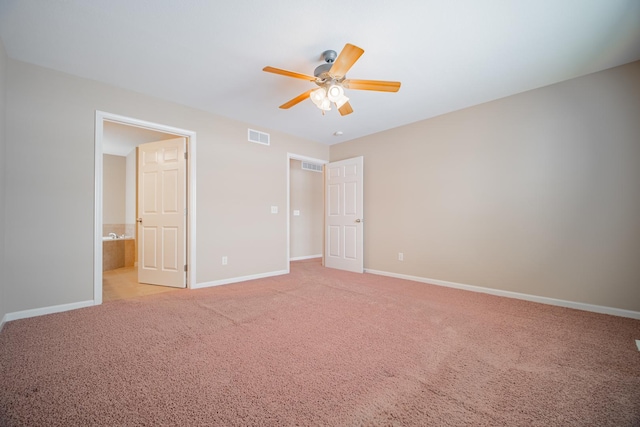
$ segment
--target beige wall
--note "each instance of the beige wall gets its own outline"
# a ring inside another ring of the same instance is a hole
[[[6,293],[5,288],[7,285],[5,263],[5,230],[6,226],[5,219],[5,211],[6,207],[5,203],[6,181],[5,177],[6,163],[6,127],[5,122],[6,100],[5,94],[6,92],[7,58],[4,46],[0,39],[0,325],[9,308],[6,302]]]
[[[126,210],[126,157],[104,154],[103,157],[103,224],[125,224],[126,220],[125,216]]]
[[[290,159],[290,258],[298,258],[322,255],[324,202],[323,197],[323,174],[313,171],[303,170],[299,160]],[[300,216],[293,216],[293,210],[299,210]]]
[[[93,300],[94,121],[98,110],[197,132],[197,282],[202,283],[286,270],[287,225],[286,216],[288,152],[328,160],[329,147],[266,129],[258,129],[271,133],[271,147],[247,142],[247,127],[256,127],[209,113],[13,60],[8,60],[7,137],[6,235],[6,245],[13,249],[6,254],[5,280],[15,285],[6,289],[7,312]],[[271,205],[280,206],[279,214],[270,214]],[[221,266],[221,256],[228,256],[229,265]]]
[[[331,147],[331,161],[362,155],[365,159],[365,268],[370,269],[497,289],[640,312],[640,61],[635,63],[503,99]],[[404,252],[404,262],[398,261],[398,252]]]

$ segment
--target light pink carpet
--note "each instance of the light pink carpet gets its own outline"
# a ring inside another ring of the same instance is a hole
[[[260,425],[347,426],[366,425],[475,426],[640,426],[640,354],[633,341],[640,338],[640,321],[555,307],[370,275],[359,275],[321,268],[317,261],[293,263],[291,275],[193,291],[180,291],[8,323],[0,334],[0,426],[19,426]]]

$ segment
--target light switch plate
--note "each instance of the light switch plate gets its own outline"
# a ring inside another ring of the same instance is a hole
[[[277,214],[278,212],[278,206],[271,206],[271,213],[273,214]]]

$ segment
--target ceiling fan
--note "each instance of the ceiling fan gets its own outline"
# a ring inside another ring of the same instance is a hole
[[[322,58],[326,62],[316,68],[313,76],[267,66],[263,71],[314,82],[319,88],[309,90],[292,99],[278,108],[288,109],[309,97],[323,113],[331,109],[331,104],[334,103],[342,116],[352,113],[353,109],[344,93],[344,89],[350,89],[389,92],[398,92],[401,82],[370,80],[347,79],[346,74],[365,51],[354,45],[347,43],[338,56],[334,50],[328,50],[322,53]]]

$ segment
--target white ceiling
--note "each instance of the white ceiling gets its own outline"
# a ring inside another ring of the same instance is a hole
[[[70,73],[251,123],[262,130],[278,130],[330,145],[640,59],[640,0],[395,0],[325,0],[321,2],[294,0],[173,1],[167,0],[0,0],[0,36],[11,58]],[[315,84],[261,71],[267,65],[308,74],[321,64],[321,53],[330,48],[339,52],[347,41],[364,49],[365,53],[349,72],[348,78],[402,81],[399,93],[388,93],[348,90],[355,113],[343,117],[334,109],[325,116],[308,100],[286,111],[277,107]],[[343,131],[342,137],[332,136],[335,131]]]

